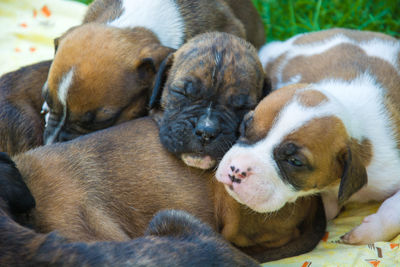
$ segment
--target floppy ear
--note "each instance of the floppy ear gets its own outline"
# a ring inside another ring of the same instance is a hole
[[[150,58],[146,57],[146,58],[141,59],[136,68],[139,78],[139,79],[144,80],[150,80],[156,72],[156,67],[154,62],[152,58]]]
[[[172,52],[161,64],[157,74],[156,76],[155,83],[149,105],[149,109],[153,109],[157,106],[158,108],[160,104],[160,99],[162,94],[162,90],[167,79],[168,73],[173,63],[174,54]]]
[[[360,156],[355,153],[352,153],[352,150],[350,146],[346,146],[339,154],[339,161],[342,166],[343,171],[339,188],[338,196],[339,204],[343,204],[347,200],[356,192],[364,186],[367,182],[367,173],[366,169],[361,160]]]
[[[157,48],[152,49],[150,53],[145,53],[141,55],[142,57],[135,65],[140,79],[147,81],[152,81],[156,73],[158,68],[164,59],[168,57],[171,53],[175,51],[174,49],[167,47],[159,45]]]

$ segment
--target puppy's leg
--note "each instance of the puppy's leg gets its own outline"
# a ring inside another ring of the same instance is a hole
[[[365,217],[362,223],[343,236],[342,239],[345,243],[352,244],[368,244],[373,243],[379,241],[388,241],[394,238],[398,234],[400,233],[400,191],[399,191],[391,197],[385,200],[380,207],[376,213]]]

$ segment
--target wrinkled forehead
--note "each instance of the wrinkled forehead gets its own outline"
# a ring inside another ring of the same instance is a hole
[[[201,38],[194,38],[175,52],[173,65],[169,76],[173,76],[175,80],[190,77],[200,80],[204,88],[213,88],[214,93],[218,88],[220,93],[231,95],[245,94],[251,96],[256,102],[261,95],[264,79],[264,73],[256,52],[252,46],[236,37],[224,35],[222,36],[209,34]]]

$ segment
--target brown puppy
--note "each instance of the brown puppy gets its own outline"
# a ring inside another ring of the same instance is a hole
[[[309,251],[316,245],[324,233],[325,223],[322,203],[314,198],[304,198],[284,207],[280,211],[271,214],[257,213],[240,204],[228,195],[223,186],[214,179],[213,173],[190,168],[165,150],[159,140],[157,126],[150,118],[142,118],[85,136],[70,142],[41,147],[19,155],[13,158],[22,176],[36,200],[36,207],[32,212],[31,223],[39,232],[47,232],[56,229],[70,240],[91,241],[114,240],[123,241],[143,235],[147,224],[155,213],[162,209],[176,209],[188,211],[222,234],[226,239],[261,261],[271,260],[295,255]],[[1,181],[17,174],[2,172]],[[2,160],[1,171],[9,167],[10,162]]]
[[[43,141],[43,136],[44,122],[43,118],[40,114],[41,107],[43,102],[43,98],[41,94],[42,88],[47,78],[47,74],[51,64],[50,60],[24,67],[18,70],[3,75],[0,79],[0,151],[6,152],[12,155],[22,152],[37,146],[42,145]]]
[[[160,63],[169,53],[197,34],[209,31],[221,31],[231,33],[254,42],[255,46],[260,46],[264,37],[263,27],[260,18],[250,0],[238,0],[230,7],[224,0],[203,0],[199,1],[183,0],[114,0],[97,0],[91,4],[82,25],[69,30],[56,43],[57,51],[44,89],[45,101],[44,109],[50,111],[47,122],[44,138],[47,144],[59,141],[69,140],[79,135],[120,123],[145,114],[147,101],[150,95],[155,73]],[[234,13],[233,8],[237,9]]]
[[[187,165],[203,169],[211,169],[217,162],[237,139],[239,124],[245,113],[255,107],[261,98],[269,92],[269,87],[264,78],[264,74],[255,49],[248,43],[242,39],[226,33],[205,33],[192,39],[164,61],[157,75],[155,88],[151,100],[150,106],[162,111],[160,119],[160,138],[163,145],[171,152],[182,159]]]

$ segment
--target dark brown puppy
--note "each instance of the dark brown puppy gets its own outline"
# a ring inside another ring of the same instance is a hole
[[[44,123],[43,116],[39,115],[44,100],[41,93],[43,85],[47,78],[47,74],[52,61],[45,61],[40,63],[24,67],[20,69],[3,75],[0,80],[0,150],[8,153],[12,155],[19,153],[40,145],[43,143],[43,135]]]
[[[56,229],[69,240],[90,241],[100,241],[109,240],[124,241],[143,235],[149,222],[155,213],[163,209],[177,209],[189,212],[210,225],[228,240],[261,261],[271,260],[303,253],[315,247],[325,231],[324,213],[321,202],[314,198],[304,198],[293,204],[289,204],[274,214],[257,213],[240,204],[228,195],[223,185],[217,182],[212,172],[206,172],[188,167],[164,149],[158,138],[158,127],[149,117],[132,121],[67,142],[41,147],[13,157],[22,176],[36,200],[36,208],[32,211],[30,223],[40,232],[48,232]],[[3,161],[0,172],[9,165],[9,161]]]
[[[0,198],[0,266],[129,266],[247,266],[259,266],[255,261],[228,243],[207,225],[185,212],[181,211],[161,211],[151,220],[147,229],[142,237],[123,242],[99,242],[89,243],[69,241],[55,232],[44,234],[37,233],[30,229],[21,226],[11,219],[2,207],[4,203]]]
[[[90,6],[82,25],[74,28],[65,33],[56,43],[57,50],[44,91],[46,101],[50,111],[44,137],[46,143],[69,140],[79,135],[101,129],[144,115],[156,72],[161,62],[172,50],[178,48],[195,35],[209,31],[219,31],[231,33],[254,42],[255,45],[260,46],[264,37],[263,26],[260,18],[250,0],[240,0],[229,6],[224,0],[203,0],[199,1],[183,0],[113,0],[96,0]]]
[[[187,165],[203,169],[211,169],[237,139],[239,124],[245,113],[254,108],[261,98],[269,92],[269,87],[265,80],[261,64],[258,59],[257,52],[251,44],[240,38],[226,33],[205,33],[192,39],[164,61],[157,75],[155,88],[151,100],[150,106],[156,110],[161,110],[160,127],[160,138],[163,145],[171,152],[182,159]]]

